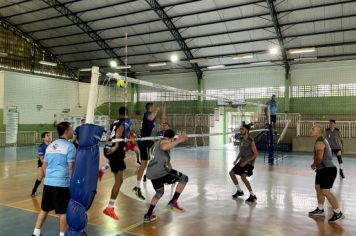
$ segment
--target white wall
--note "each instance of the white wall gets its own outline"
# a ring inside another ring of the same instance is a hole
[[[269,68],[250,68],[242,69],[222,70],[208,71],[204,72],[204,83],[205,89],[231,89],[244,88],[284,86],[284,69],[281,67],[271,67]]]
[[[170,86],[182,89],[191,90],[193,91],[198,90],[198,86],[197,77],[195,73],[182,73],[178,74],[170,74],[156,75],[140,76],[137,78],[143,80],[148,81],[154,83]],[[147,89],[152,91],[153,88],[149,88]]]
[[[49,124],[59,120],[62,114],[62,110],[67,108],[70,109],[70,115],[75,116],[80,115],[84,115],[86,111],[89,89],[89,84],[83,83],[76,83],[78,82],[40,76],[13,72],[5,72],[4,79],[4,107],[15,106],[18,108],[20,124]],[[97,106],[108,101],[109,87],[99,86],[99,92]],[[111,98],[111,102],[123,100],[123,96],[117,96]],[[36,105],[40,105],[44,107],[38,111]],[[112,94],[115,95],[115,88],[112,88]],[[78,94],[78,85],[79,87],[79,97]],[[53,117],[57,114],[57,118]]]
[[[327,84],[356,83],[356,61],[344,61],[342,62],[332,62],[318,63],[302,64],[293,66],[291,72],[291,85],[310,85]]]

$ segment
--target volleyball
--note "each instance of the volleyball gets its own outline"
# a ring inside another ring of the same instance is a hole
[[[124,80],[119,79],[118,81],[117,79],[117,83],[116,83],[118,87],[123,88],[125,88],[127,86],[127,82]]]

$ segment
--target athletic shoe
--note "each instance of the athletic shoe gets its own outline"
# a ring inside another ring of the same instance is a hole
[[[235,199],[239,197],[244,195],[244,192],[240,190],[237,190],[237,192],[231,196],[233,197],[231,198]]]
[[[132,191],[139,199],[144,200],[145,200],[145,197],[142,195],[141,188],[139,188],[135,186],[132,190]]]
[[[345,218],[344,214],[342,212],[338,213],[334,212],[332,217],[327,221],[330,223],[335,223]]]
[[[157,217],[153,214],[149,216],[150,215],[145,214],[144,217],[144,223],[148,223],[156,221]]]
[[[249,198],[244,201],[248,202],[252,202],[250,203],[257,201],[257,197],[254,195],[250,194]]]
[[[339,175],[340,173],[341,178],[345,178],[345,176],[343,172],[343,169],[340,169]]]
[[[101,169],[99,169],[99,171],[98,178],[101,183],[102,179],[102,178],[105,172]]]
[[[178,212],[183,212],[184,210],[183,208],[179,207],[177,201],[170,201],[167,206],[168,209]]]
[[[114,208],[112,208],[106,207],[103,211],[104,214],[108,216],[117,221],[118,219],[119,221],[119,217],[115,214]]]
[[[308,213],[310,217],[311,216],[325,216],[325,214],[324,209],[320,209],[317,207],[316,209]]]

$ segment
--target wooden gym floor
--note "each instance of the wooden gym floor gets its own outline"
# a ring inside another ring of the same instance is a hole
[[[316,235],[321,236],[356,235],[356,187],[356,159],[345,157],[344,162],[346,179],[342,180],[337,176],[333,190],[339,200],[346,217],[341,223],[332,225],[323,218],[311,218],[307,216],[308,212],[316,207],[316,199],[314,189],[314,173],[309,167],[312,159],[311,154],[289,154],[275,166],[264,165],[262,154],[258,159],[251,182],[258,199],[257,204],[249,205],[245,203],[244,199],[232,200],[231,195],[235,190],[228,176],[228,172],[236,155],[236,151],[231,145],[217,148],[178,148],[172,153],[173,167],[187,174],[190,178],[190,182],[180,198],[180,205],[187,210],[183,213],[177,213],[169,211],[165,207],[172,193],[171,185],[165,187],[165,195],[159,203],[155,211],[158,217],[157,222],[149,224],[143,224],[143,216],[147,209],[149,199],[143,201],[136,199],[130,191],[136,182],[134,174],[136,170],[135,158],[130,157],[126,159],[128,168],[125,174],[125,180],[116,207],[120,220],[116,222],[103,215],[102,211],[108,202],[113,181],[112,173],[108,172],[104,175],[103,181],[98,184],[98,193],[89,212],[89,224],[86,230],[89,235],[156,235],[169,236],[182,235],[186,236],[195,235],[236,235],[311,236]],[[0,235],[31,235],[40,205],[41,199],[42,185],[36,198],[30,198],[30,192],[37,174],[37,168],[35,156],[36,147],[10,147],[0,149]],[[43,235],[58,235],[58,219],[52,214],[47,220],[43,229]],[[145,195],[150,199],[154,193],[151,183],[143,184]],[[327,206],[327,215],[331,215],[331,209]],[[248,198],[246,189],[243,185],[245,192],[244,198]],[[104,158],[100,161],[104,163]]]

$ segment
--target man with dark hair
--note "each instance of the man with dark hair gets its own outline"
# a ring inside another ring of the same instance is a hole
[[[39,145],[37,155],[38,155],[38,159],[37,164],[39,172],[33,188],[32,190],[31,197],[35,197],[35,195],[40,184],[44,177],[44,171],[42,167],[43,166],[44,158],[46,151],[46,149],[51,142],[51,136],[50,132],[43,132],[41,135],[42,141],[43,142]]]
[[[229,173],[232,180],[235,185],[236,185],[237,191],[232,197],[235,199],[240,196],[243,196],[244,194],[239,185],[236,175],[240,175],[241,179],[249,191],[250,195],[248,199],[245,200],[248,202],[255,202],[257,199],[256,195],[253,193],[251,185],[247,178],[253,175],[254,164],[258,154],[256,146],[253,138],[249,134],[250,129],[250,125],[244,124],[240,129],[240,133],[242,137],[239,154],[234,162],[234,166]]]
[[[336,121],[334,120],[330,120],[329,123],[329,128],[326,129],[326,138],[331,148],[332,152],[333,155],[334,153],[337,157],[337,158],[339,165],[339,173],[341,177],[341,178],[345,178],[345,176],[343,170],[343,162],[342,157],[343,147],[344,145],[343,140],[341,136],[340,131],[337,127],[336,129]]]
[[[125,142],[113,142],[113,139],[122,139],[126,138],[130,132],[130,128],[132,124],[132,120],[128,118],[128,109],[125,107],[120,107],[118,113],[119,111],[119,116],[117,120],[111,125],[110,130],[108,134],[108,141],[104,148],[104,153],[105,157],[109,160],[109,165],[113,174],[114,174],[115,180],[111,193],[111,197],[107,206],[103,211],[104,214],[114,219],[115,221],[119,219],[114,210],[115,202],[119,193],[121,186],[123,182],[123,171],[127,168],[124,160],[125,156]]]
[[[76,155],[76,150],[74,146],[70,141],[73,137],[73,130],[69,122],[62,122],[57,125],[57,131],[60,138],[48,145],[44,159],[43,166],[45,173],[44,186],[41,207],[41,212],[39,213],[33,235],[38,236],[41,234],[41,228],[49,212],[55,209],[55,213],[60,215],[59,219],[60,223],[60,236],[64,236],[64,233],[67,227],[66,216],[66,211],[70,198],[70,192],[69,188],[70,184],[70,179]]]
[[[277,119],[277,113],[278,105],[276,100],[276,96],[277,95],[273,94],[270,100],[267,101],[266,104],[268,107],[267,109],[266,107],[266,115],[268,115],[267,112],[269,107],[270,112],[270,117],[273,128],[276,133],[277,131],[277,127],[276,123]]]
[[[137,197],[143,200],[145,200],[145,198],[142,194],[141,189],[141,180],[148,163],[150,150],[154,143],[152,140],[147,140],[143,141],[139,141],[138,144],[140,152],[141,164],[137,172],[137,184],[132,190]],[[159,111],[159,107],[157,107],[152,103],[150,102],[145,105],[146,110],[145,115],[144,113],[141,131],[141,137],[150,137],[154,128],[156,120],[157,115]]]
[[[179,144],[184,142],[189,139],[186,134],[181,134],[178,138],[174,139],[175,135],[174,130],[169,129],[164,132],[164,137],[160,141],[155,144],[153,151],[153,158],[150,162],[147,169],[146,175],[149,180],[150,178],[156,193],[151,200],[151,204],[147,212],[144,216],[144,222],[148,223],[156,220],[156,216],[152,213],[159,200],[163,196],[164,192],[164,184],[172,184],[178,182],[174,195],[170,202],[168,204],[169,209],[181,212],[184,210],[178,206],[177,200],[184,189],[188,181],[188,176],[178,171],[173,169],[170,160],[171,160],[170,151],[172,149]]]
[[[318,206],[314,211],[309,212],[309,216],[325,216],[324,208],[325,198],[329,201],[333,209],[333,216],[329,219],[329,223],[334,223],[344,218],[344,216],[339,207],[338,201],[337,200],[330,190],[332,187],[337,175],[337,169],[334,164],[332,160],[332,154],[331,149],[327,140],[323,137],[322,132],[320,125],[315,124],[311,129],[311,136],[315,138],[314,151],[314,160],[311,166],[310,165],[311,169],[316,171],[315,182],[315,188],[317,196]]]

